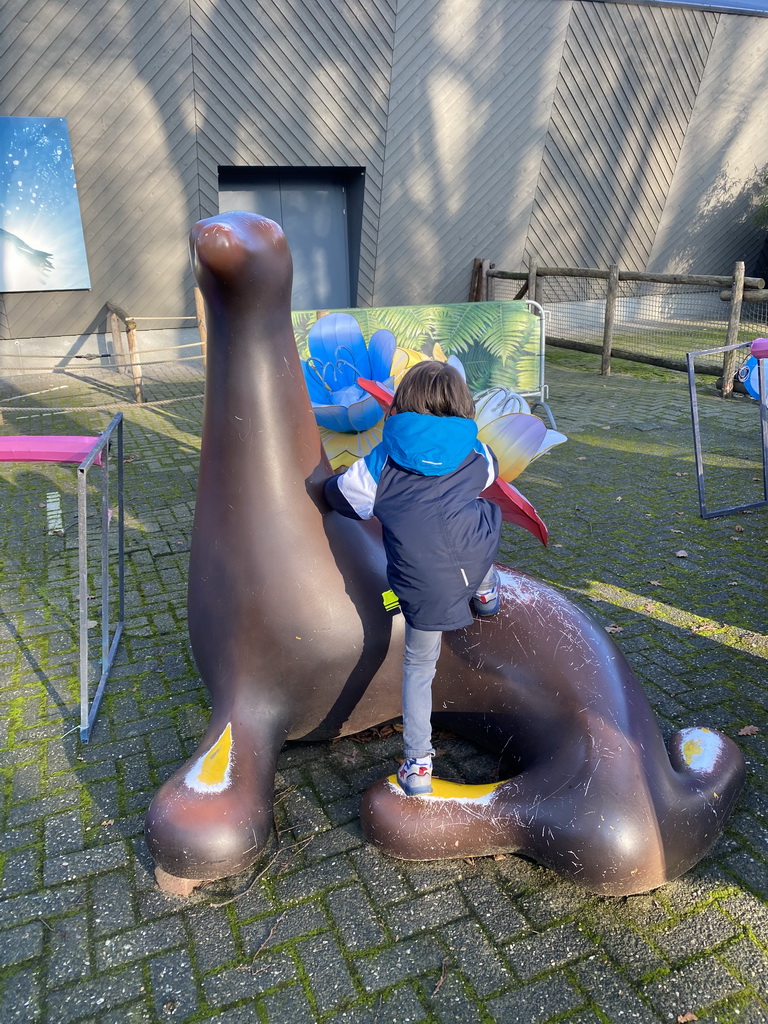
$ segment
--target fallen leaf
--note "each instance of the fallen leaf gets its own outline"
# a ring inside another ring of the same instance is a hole
[[[678,1024],[689,1024],[689,1022],[697,1021],[699,1019],[694,1013],[690,1012],[686,1012],[685,1014],[678,1015],[677,1020]]]
[[[688,552],[684,550],[680,550],[676,552],[675,551],[675,556],[679,558],[687,558],[688,556]]]
[[[662,586],[662,582],[658,580],[651,580],[647,582],[651,585],[656,586]]]
[[[738,731],[738,736],[750,736],[758,734],[760,731],[759,727],[752,725],[747,725]]]
[[[618,633],[623,631],[623,628],[616,624],[612,624],[605,627],[606,631],[610,633]]]
[[[619,496],[615,499],[617,503],[622,501],[623,500],[623,496]]]
[[[446,965],[449,958],[445,957],[442,962],[441,973],[440,977],[433,991],[432,996],[434,997],[437,993],[445,981],[446,977]]]
[[[586,458],[588,457],[583,456],[579,456],[578,458],[577,456],[577,461],[586,461]]]
[[[649,612],[651,612],[655,611],[655,604],[653,603],[648,603],[642,607],[642,610]]]
[[[501,861],[506,859],[506,855],[504,854],[498,853],[493,855],[493,860],[496,861]]]
[[[346,738],[358,744],[373,742],[382,739],[388,738],[396,732],[402,732],[402,725],[394,723],[386,723],[382,725],[370,728],[349,736]]]

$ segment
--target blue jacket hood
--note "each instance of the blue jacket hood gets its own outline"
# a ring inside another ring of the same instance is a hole
[[[384,425],[382,442],[387,452],[396,463],[406,469],[428,476],[440,476],[456,470],[476,446],[478,428],[474,420],[458,417],[443,417],[411,412],[404,412],[388,417]]]

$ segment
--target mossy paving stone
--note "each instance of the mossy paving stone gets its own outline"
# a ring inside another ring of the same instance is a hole
[[[704,521],[699,517],[686,378],[617,361],[611,378],[598,377],[595,358],[552,349],[546,365],[552,409],[569,442],[531,465],[518,483],[551,528],[546,550],[524,531],[505,529],[502,558],[554,584],[613,632],[648,692],[665,734],[694,723],[723,728],[738,742],[748,762],[748,781],[734,817],[711,855],[684,877],[652,893],[620,900],[590,896],[519,856],[410,866],[387,858],[362,843],[355,812],[361,786],[391,770],[398,737],[369,734],[365,743],[287,746],[279,765],[281,856],[235,878],[204,887],[184,901],[157,891],[140,828],[143,812],[155,788],[193,750],[208,721],[208,699],[195,670],[186,633],[186,576],[201,430],[201,379],[153,371],[149,406],[129,405],[131,389],[96,379],[47,397],[53,408],[5,413],[4,433],[82,433],[103,429],[120,403],[126,419],[126,460],[128,624],[90,745],[61,734],[77,723],[75,601],[76,538],[46,537],[42,504],[49,489],[68,495],[73,476],[68,467],[0,467],[0,501],[6,512],[0,540],[0,706],[4,708],[0,758],[3,967],[0,973],[0,1021],[63,1024],[68,1021],[245,1024],[293,1020],[369,1024],[398,1020],[592,1024],[623,1019],[668,1023],[687,1011],[721,1024],[768,1021],[768,788],[765,783],[768,725],[768,584],[764,570],[768,511]],[[705,380],[698,393],[710,472],[736,493],[761,472],[738,458],[755,419],[747,402],[721,402]],[[449,777],[475,780],[494,764],[464,740],[439,739]],[[482,974],[482,950],[493,955],[494,970]]]

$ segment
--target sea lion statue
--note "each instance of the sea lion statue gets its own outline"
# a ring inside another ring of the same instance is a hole
[[[291,325],[291,256],[280,226],[257,215],[235,212],[200,221],[191,230],[192,263],[206,306],[208,330],[207,373],[200,469],[189,565],[188,620],[193,653],[212,700],[211,721],[196,753],[158,789],[147,814],[146,837],[161,888],[177,892],[245,870],[261,856],[271,833],[274,777],[278,755],[285,740],[330,740],[390,720],[399,714],[404,620],[385,608],[386,564],[377,522],[347,520],[328,508],[321,495],[330,471],[311,409]],[[396,856],[415,859],[461,857],[500,851],[521,852],[595,893],[622,895],[646,891],[680,875],[708,852],[718,836],[743,784],[745,765],[736,744],[716,731],[687,728],[672,738],[669,754],[642,688],[610,636],[557,589],[501,565],[502,603],[497,615],[445,636],[433,689],[434,724],[498,752],[516,774],[489,787],[446,787],[429,797],[406,797],[391,780],[380,780],[362,798],[361,819],[368,840]]]

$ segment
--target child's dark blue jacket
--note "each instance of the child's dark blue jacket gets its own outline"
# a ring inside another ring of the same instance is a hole
[[[472,623],[469,601],[495,559],[501,532],[501,509],[478,495],[495,480],[499,468],[490,449],[477,439],[477,427],[474,420],[404,412],[387,418],[381,443],[342,474],[330,478],[325,485],[325,498],[334,509],[351,518],[378,518],[382,524],[389,582],[410,625],[421,630],[453,630]]]

